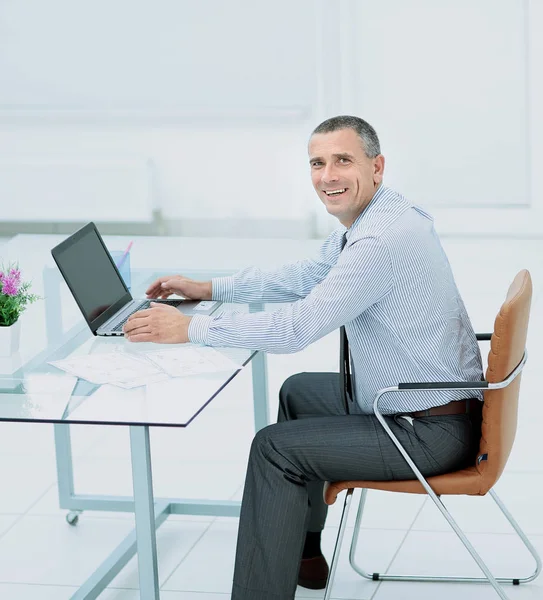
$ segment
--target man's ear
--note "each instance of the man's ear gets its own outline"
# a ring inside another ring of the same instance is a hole
[[[380,184],[383,179],[385,163],[385,157],[381,154],[375,157],[373,165],[374,167],[373,179],[375,184]]]

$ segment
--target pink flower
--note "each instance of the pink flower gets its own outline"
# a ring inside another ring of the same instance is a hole
[[[11,268],[9,274],[17,287],[20,283],[21,277],[21,273],[19,269]]]
[[[18,287],[17,283],[14,278],[10,277],[4,277],[2,280],[2,293],[8,296],[16,296],[18,292]]]

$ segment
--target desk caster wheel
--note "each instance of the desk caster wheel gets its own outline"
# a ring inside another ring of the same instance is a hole
[[[66,518],[67,523],[71,526],[76,526],[78,522],[80,513],[79,511],[71,511],[67,513]]]

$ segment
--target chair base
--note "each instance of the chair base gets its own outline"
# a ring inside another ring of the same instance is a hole
[[[502,600],[508,600],[507,596],[499,584],[518,585],[532,581],[541,573],[541,560],[535,548],[493,490],[489,493],[535,560],[536,568],[530,576],[522,578],[494,578],[484,563],[458,526],[438,496],[429,494],[451,525],[466,548],[476,561],[487,577],[433,576],[425,576],[382,573],[368,573],[355,562],[355,555],[358,542],[367,490],[362,489],[349,556],[349,560],[352,567],[357,573],[368,580],[379,581],[399,581],[465,583],[480,583],[491,584]],[[330,575],[325,593],[324,600],[329,600],[339,554],[341,542],[346,524],[352,496],[354,489],[352,488],[347,491],[338,537],[330,570]]]
[[[488,578],[480,577],[443,576],[398,575],[385,573],[365,573],[358,565],[351,563],[352,568],[362,576],[373,581],[404,581],[427,582],[445,582],[468,583],[478,583],[489,584]],[[498,583],[503,584],[519,585],[528,581],[524,580],[513,578],[502,578],[496,577],[495,579]]]

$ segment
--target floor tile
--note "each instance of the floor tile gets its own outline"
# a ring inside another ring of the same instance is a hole
[[[0,583],[0,598],[7,600],[68,600],[77,592],[77,587],[73,586],[55,586],[32,584],[4,584]],[[185,592],[160,591],[160,600],[230,600],[230,594],[220,594]],[[120,589],[108,588],[99,596],[99,600],[141,600],[140,591],[135,589]]]
[[[63,519],[25,516],[0,539],[0,582],[80,586],[93,571],[122,540],[132,530],[132,523],[122,520],[110,520],[84,519],[75,527],[70,527]]]
[[[237,536],[237,523],[220,522],[213,524],[203,537],[163,586],[163,590],[189,590],[195,592],[229,593],[231,589]],[[364,530],[365,544],[359,546],[356,559],[376,570],[385,570],[404,537],[404,532],[388,530]],[[347,562],[348,550],[348,541],[352,535],[352,529],[347,529],[345,536],[345,543],[338,567],[336,582],[333,593],[333,598],[370,598],[375,588],[375,583],[364,580],[354,573]],[[331,559],[338,528],[325,528],[323,536],[323,552]],[[298,588],[296,598],[321,598],[323,593]],[[209,579],[208,570],[210,564],[214,565],[214,577]]]
[[[193,522],[178,523],[167,521],[157,531],[157,548],[159,572],[159,582],[161,586],[183,560],[208,529],[209,524]],[[134,557],[117,577],[111,582],[110,587],[115,588],[124,588],[139,589],[137,557]]]
[[[480,576],[479,568],[463,545],[454,533],[411,531],[390,567],[390,572],[399,574],[444,575],[475,577]],[[512,534],[468,534],[468,538],[495,576],[522,578],[531,574],[534,567],[533,559],[516,535]],[[541,554],[543,547],[543,536],[532,536],[531,541]]]
[[[429,583],[383,582],[372,600],[434,600],[438,598],[442,600],[496,600],[498,596],[494,589],[488,584],[461,584]],[[503,589],[511,600],[519,599],[526,600],[540,600],[543,596],[543,588],[533,583],[519,586],[503,585]]]
[[[218,523],[211,526],[179,567],[169,575],[163,586],[165,590],[187,590],[198,592],[229,593],[231,588],[237,532],[237,523]],[[213,578],[209,574],[209,566],[213,564]]]
[[[356,550],[355,561],[358,566],[368,572],[385,572],[401,546],[406,534],[404,531],[388,530],[362,530],[360,539]],[[332,598],[346,600],[367,600],[372,598],[379,584],[362,577],[352,569],[349,563],[349,555],[350,543],[354,531],[350,528],[346,530],[335,579],[332,590]],[[331,561],[337,530],[328,530],[323,547],[328,549],[324,552]]]
[[[9,529],[20,517],[16,515],[7,516],[5,515],[0,515],[0,537],[2,537]]]
[[[49,456],[24,456],[15,455],[7,457],[0,457],[0,476],[3,492],[0,496],[0,514],[23,514],[50,488],[54,485],[56,478],[56,471],[53,457]]]
[[[80,586],[134,527],[129,521],[100,520],[87,518],[80,521],[77,527],[70,527],[62,519],[31,517],[25,517],[0,539],[0,582],[15,582],[40,584]],[[160,581],[173,571],[208,527],[206,523],[178,523],[166,522],[157,531],[157,541]],[[138,589],[138,576],[137,559],[133,558],[111,583],[112,587]],[[29,548],[32,548],[32,561],[29,560]]]
[[[77,590],[77,587],[63,586],[56,586],[29,584],[12,584],[0,583],[0,598],[8,600],[69,600]]]
[[[160,600],[230,600],[230,594],[221,594],[189,592],[160,591]],[[100,595],[99,600],[141,600],[138,590],[121,590],[108,588]]]

